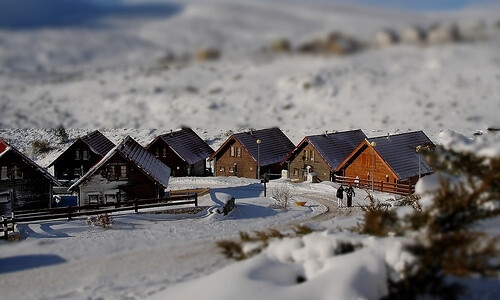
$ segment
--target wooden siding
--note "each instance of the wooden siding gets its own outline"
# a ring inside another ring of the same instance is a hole
[[[157,139],[152,145],[148,147],[147,151],[154,155],[161,161],[171,169],[171,176],[177,177],[192,176],[205,176],[206,164],[204,159],[192,165],[187,163],[180,157],[167,145],[161,139]]]
[[[233,139],[227,143],[225,147],[218,153],[218,156],[215,162],[215,176],[233,176],[249,178],[257,178],[257,163],[245,149],[239,141]],[[234,156],[231,156],[231,147],[234,147]],[[237,148],[240,148],[241,157],[238,157]],[[230,172],[232,168],[233,172]]]
[[[310,144],[306,142],[305,147],[301,147],[300,154],[299,151],[290,163],[289,175],[292,180],[301,181],[305,181],[307,178],[307,166],[310,166],[310,172],[315,172],[320,180],[325,181],[331,181],[331,172],[330,168],[326,162],[319,154],[317,150]]]
[[[233,176],[257,179],[258,167],[257,163],[250,154],[245,149],[239,141],[233,139],[228,142],[222,150],[221,148],[215,160],[215,176]],[[275,174],[277,175],[281,173],[282,168],[280,164],[276,163],[271,165],[261,166],[260,171],[261,177],[265,174]],[[231,147],[234,147],[234,156],[231,155]],[[240,149],[241,157],[238,156],[238,148]]]
[[[0,204],[0,215],[7,214],[12,210],[16,211],[23,210],[49,208],[51,203],[52,191],[52,182],[38,171],[25,163],[22,159],[13,152],[10,152],[3,155],[0,164],[0,168],[3,166],[7,166],[9,173],[9,179],[0,180],[0,194],[5,194],[9,193],[11,202]],[[15,165],[17,166],[22,174],[22,178],[15,179],[12,175],[11,171]]]
[[[364,146],[351,159],[344,167],[341,171],[343,176],[368,180],[372,180],[372,172],[373,148]],[[399,178],[396,175],[383,159],[375,152],[374,159],[374,165],[373,170],[374,176],[373,180],[378,181],[393,183],[398,183]]]
[[[80,177],[84,174],[103,157],[94,153],[90,149],[86,144],[79,140],[72,145],[62,154],[57,159],[54,163],[54,175],[57,179],[62,180],[72,180]],[[87,160],[83,159],[83,150],[86,150],[89,156]],[[77,160],[76,154],[77,148],[79,151],[79,157]]]
[[[163,192],[156,184],[133,165],[131,164],[118,154],[115,154],[92,175],[81,183],[79,187],[79,201],[80,205],[86,205],[90,203],[89,195],[98,195],[98,199],[99,203],[106,203],[112,201],[124,201],[138,199],[144,199],[157,198],[163,196]],[[109,166],[120,166],[126,164],[127,178],[117,178],[117,180],[110,180]],[[116,194],[116,200],[107,201],[106,195]]]

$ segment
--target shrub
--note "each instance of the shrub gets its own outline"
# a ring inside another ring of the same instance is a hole
[[[69,141],[69,137],[63,125],[59,125],[59,126],[56,130],[55,136],[56,135],[59,139],[60,143],[67,143]]]
[[[95,226],[99,226],[104,228],[108,228],[112,226],[114,222],[114,220],[111,215],[109,215],[106,213],[98,215],[92,216],[87,217],[87,224],[90,225]]]
[[[242,260],[253,256],[263,251],[269,244],[270,240],[282,239],[286,237],[290,238],[303,236],[311,233],[314,231],[306,226],[298,225],[293,227],[292,232],[286,234],[272,228],[265,231],[256,231],[252,234],[245,232],[239,232],[240,240],[239,242],[236,241],[224,240],[217,242],[218,247],[222,249],[223,254],[228,258],[238,260]],[[251,247],[244,247],[244,244],[251,245]],[[339,251],[344,251],[344,249]]]
[[[201,48],[203,49],[199,49],[196,54],[196,58],[200,61],[205,61],[216,60],[220,58],[221,54],[219,50],[215,48]]]
[[[38,155],[41,154],[46,153],[52,150],[53,148],[48,141],[44,140],[38,140],[38,139],[34,141],[33,142],[31,146],[32,150],[33,153]]]
[[[431,201],[422,206],[421,212],[417,210],[411,215],[406,229],[408,234],[415,236],[415,240],[407,248],[416,258],[415,262],[407,268],[403,275],[403,281],[389,281],[389,294],[387,298],[396,299],[413,299],[427,296],[451,299],[457,298],[462,288],[457,282],[449,281],[450,277],[479,276],[498,276],[500,268],[498,261],[500,252],[496,246],[500,241],[499,236],[491,236],[472,229],[477,221],[498,216],[500,212],[498,202],[500,198],[500,158],[484,158],[471,153],[460,153],[438,147],[434,152],[427,152],[429,162],[439,175],[439,188],[423,196]],[[447,179],[451,174],[455,180]]]
[[[394,210],[390,209],[390,205],[386,204],[374,199],[374,198],[369,192],[365,199],[367,198],[370,200],[370,204],[366,206],[361,207],[364,212],[364,222],[361,226],[361,233],[379,236],[387,236],[390,232],[394,232],[397,226],[398,220],[397,216]]]
[[[276,201],[277,206],[282,209],[288,209],[289,203],[289,201],[291,197],[291,192],[289,186],[285,185],[278,185],[280,186],[275,186],[270,189],[271,191],[272,196]]]

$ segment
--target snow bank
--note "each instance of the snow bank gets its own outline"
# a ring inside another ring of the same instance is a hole
[[[313,233],[300,238],[292,238],[274,242],[262,253],[250,259],[229,266],[206,277],[191,282],[187,282],[171,287],[153,296],[149,299],[169,299],[192,298],[215,299],[256,299],[261,298],[278,300],[283,299],[378,299],[387,294],[387,275],[396,270],[400,272],[412,257],[403,251],[401,242],[394,238],[380,239],[337,233],[329,233],[325,231]],[[344,243],[350,243],[361,249],[345,254],[339,253]]]

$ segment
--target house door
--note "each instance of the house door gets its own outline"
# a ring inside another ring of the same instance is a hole
[[[11,215],[12,211],[12,201],[13,195],[12,190],[8,190],[0,193],[0,216],[6,216]]]

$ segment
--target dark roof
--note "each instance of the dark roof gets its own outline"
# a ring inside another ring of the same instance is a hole
[[[70,187],[70,191],[73,189],[90,176],[111,158],[116,154],[118,154],[141,171],[152,180],[160,184],[165,188],[167,187],[171,171],[169,167],[167,166],[128,135],[121,143],[108,152],[106,156],[94,166],[82,177]]]
[[[210,155],[214,153],[214,150],[204,141],[190,128],[183,128],[181,130],[161,135],[154,140],[150,145],[159,139],[163,140],[177,155],[189,164],[194,164],[209,157]]]
[[[57,179],[50,174],[46,169],[40,166],[28,157],[15,148],[11,146],[6,142],[4,140],[0,139],[0,158],[6,154],[11,152],[20,157],[22,161],[24,161],[27,165],[31,167],[37,171],[44,177],[51,181],[55,184],[59,186],[61,185],[57,180]]]
[[[84,143],[88,145],[93,152],[103,157],[115,146],[113,142],[112,142],[107,138],[106,138],[100,131],[96,130],[80,138]]]
[[[356,130],[340,132],[336,132],[319,135],[308,136],[305,138],[309,141],[325,160],[332,170],[335,170],[340,163],[367,137],[360,129]]]
[[[259,162],[260,166],[265,166],[281,162],[286,156],[295,146],[279,128],[275,127],[272,128],[257,130],[234,134],[233,137],[237,139],[255,160]],[[256,143],[257,139],[261,140],[259,148]]]
[[[421,131],[416,131],[414,132],[404,133],[400,134],[369,138],[368,142],[376,142],[375,150],[389,165],[400,179],[404,179],[415,176],[419,174],[419,160],[420,162],[420,170],[421,174],[425,174],[433,172],[432,168],[427,163],[425,157],[415,151],[418,146],[433,145],[432,141]]]
[[[60,155],[53,161],[49,164],[48,168],[54,165],[64,153],[70,149],[74,144],[80,141],[87,145],[91,151],[101,157],[104,157],[109,151],[115,147],[114,143],[110,141],[110,140],[97,130],[96,130],[84,136],[79,138],[69,147]]]

